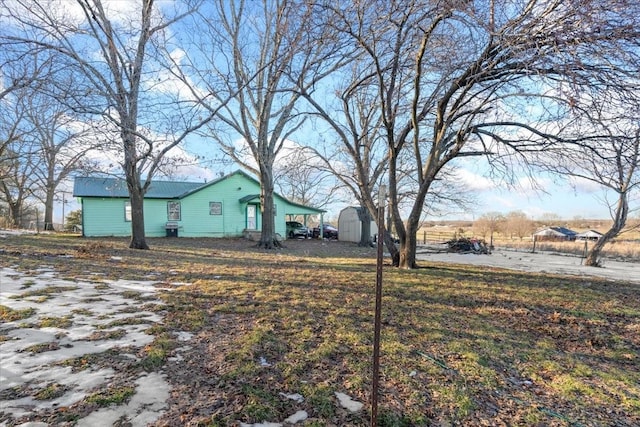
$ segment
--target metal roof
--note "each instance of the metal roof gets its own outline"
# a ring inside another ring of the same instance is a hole
[[[553,235],[560,236],[566,236],[568,237],[577,235],[576,232],[564,227],[555,226],[553,227],[547,227],[534,233],[534,235],[543,236],[549,236]]]
[[[255,199],[259,199],[261,195],[257,194],[249,194],[251,195],[247,195],[239,199],[239,200],[241,203],[245,203],[251,201]]]
[[[80,197],[126,198],[130,197],[125,179],[102,177],[76,177],[74,183],[73,197]],[[186,193],[208,184],[199,182],[153,181],[145,194],[145,198],[177,198]]]
[[[597,231],[593,230],[588,230],[577,234],[576,236],[579,237],[601,237],[604,235],[603,234]]]
[[[237,170],[230,174],[205,183],[197,182],[159,181],[153,180],[143,198],[172,199],[183,198],[195,192],[224,180],[234,175],[241,175],[260,186],[259,181],[241,170]],[[102,177],[83,177],[79,176],[75,177],[73,195],[75,197],[125,198],[129,198],[129,194],[125,179],[120,178]],[[313,213],[322,213],[327,211],[293,202],[292,202],[281,196],[276,193],[274,193],[288,202],[293,207],[297,207],[301,209],[300,214]],[[239,200],[242,204],[260,197],[260,194],[250,194],[243,197]]]

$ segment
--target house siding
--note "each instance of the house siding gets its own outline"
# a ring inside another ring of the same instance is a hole
[[[83,227],[83,234],[88,237],[99,236],[131,236],[131,222],[125,222],[125,199],[101,198],[82,198]]]
[[[242,236],[247,224],[246,212],[248,204],[256,204],[256,230],[262,230],[262,219],[258,203],[260,199],[254,199],[247,202],[240,202],[243,197],[260,194],[260,186],[258,182],[241,173],[235,173],[223,179],[206,184],[189,193],[174,198],[148,198],[144,199],[145,234],[149,237],[166,237],[166,225],[168,221],[167,206],[168,201],[180,202],[180,220],[175,221],[178,225],[178,237],[237,237]],[[131,222],[125,220],[125,204],[129,198],[119,197],[93,197],[85,195],[82,199],[83,221],[83,234],[88,237],[109,236],[131,236]],[[286,233],[286,213],[317,213],[318,210],[293,204],[274,193],[274,202],[276,206],[275,231],[284,237]],[[210,215],[210,202],[222,202],[222,215]]]
[[[181,199],[182,211],[182,219],[179,223],[179,236],[188,237],[232,237],[241,236],[246,226],[246,203],[240,203],[239,199],[248,193],[259,193],[260,187],[240,175],[234,175],[214,185],[204,188]],[[222,202],[222,215],[210,215],[210,202]]]
[[[125,220],[125,205],[130,199],[118,198],[96,198],[84,197],[82,201],[83,223],[83,234],[88,237],[109,236],[131,236],[131,222]],[[151,199],[144,201],[145,229],[145,235],[149,237],[161,237],[166,235],[165,227],[167,220],[167,211],[166,200]]]

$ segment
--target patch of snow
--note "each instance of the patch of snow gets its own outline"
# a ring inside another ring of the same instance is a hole
[[[280,395],[288,399],[293,400],[299,403],[301,403],[304,401],[304,397],[300,394],[298,393],[288,394],[280,392],[279,395]]]
[[[117,373],[112,369],[101,369],[94,365],[74,373],[69,366],[60,366],[58,362],[106,351],[112,348],[142,347],[152,342],[154,337],[144,331],[163,318],[154,312],[130,309],[144,304],[122,292],[132,289],[150,297],[155,295],[154,282],[130,281],[108,281],[97,290],[94,282],[64,280],[56,278],[56,272],[49,266],[42,266],[30,277],[10,268],[0,268],[0,303],[15,310],[34,309],[34,314],[27,318],[0,324],[0,332],[10,339],[0,342],[0,391],[22,386],[38,388],[54,383],[63,385],[68,389],[63,395],[51,400],[36,400],[29,396],[18,399],[2,401],[1,410],[15,419],[58,407],[70,406],[84,399],[90,391],[110,381]],[[138,377],[136,391],[127,405],[105,408],[84,419],[84,426],[110,426],[124,415],[133,426],[146,426],[159,418],[169,396],[169,386],[162,375],[154,373]],[[65,318],[73,323],[68,327],[36,327],[45,316]],[[123,331],[123,336],[113,339],[96,340],[92,336],[95,332]],[[56,286],[61,288],[59,292],[48,294],[45,300],[39,299],[38,292]],[[45,351],[31,352],[29,346],[50,344]],[[127,358],[139,360],[133,353],[122,354]],[[160,300],[154,299],[148,303],[163,304]],[[42,423],[27,423],[26,426],[40,426]],[[26,297],[32,291],[36,297]]]
[[[76,426],[81,427],[112,426],[117,421],[126,418],[130,422],[133,427],[142,427],[146,426],[160,418],[166,406],[166,401],[169,397],[169,391],[170,387],[162,374],[153,373],[142,376],[136,380],[137,387],[135,393],[126,405],[104,408],[94,412],[84,418],[78,420]]]
[[[282,423],[273,423],[269,422],[250,424],[240,422],[240,427],[282,427]]]
[[[268,367],[272,366],[271,364],[267,362],[266,358],[262,356],[260,356],[259,361],[260,366],[264,367]]]
[[[296,424],[297,422],[306,420],[308,418],[308,414],[305,410],[300,410],[283,421],[286,423]]]
[[[351,412],[356,412],[362,409],[363,403],[354,400],[349,396],[343,393],[335,392],[335,395],[339,401],[340,405]]]
[[[192,284],[193,283],[181,282],[171,282],[170,285],[173,286],[177,287],[186,286],[191,286]],[[170,288],[165,288],[168,289],[172,289]]]
[[[191,340],[193,337],[193,333],[188,332],[184,331],[179,331],[174,333],[177,337],[177,340],[182,342]]]
[[[9,235],[14,235],[32,234],[36,234],[36,230],[18,229],[1,229],[0,232],[0,236],[5,237]]]

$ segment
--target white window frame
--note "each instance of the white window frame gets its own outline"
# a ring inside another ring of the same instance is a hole
[[[222,215],[223,213],[223,206],[222,202],[218,202],[212,201],[213,202],[209,202],[209,214],[212,215]]]
[[[124,221],[127,222],[131,222],[132,220],[132,216],[131,205],[130,201],[125,201],[124,206]]]
[[[167,217],[168,221],[180,221],[181,219],[181,203],[178,201],[168,201],[167,204]]]

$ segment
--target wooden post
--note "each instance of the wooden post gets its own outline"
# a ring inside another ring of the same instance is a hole
[[[533,248],[532,253],[535,253],[536,247],[537,236],[535,234],[533,237]]]
[[[379,378],[379,357],[380,343],[381,321],[382,283],[383,249],[384,217],[384,204],[386,197],[386,186],[381,185],[379,189],[378,198],[378,227],[377,250],[376,287],[374,328],[373,361],[371,404],[371,427],[376,427],[377,423]]]

